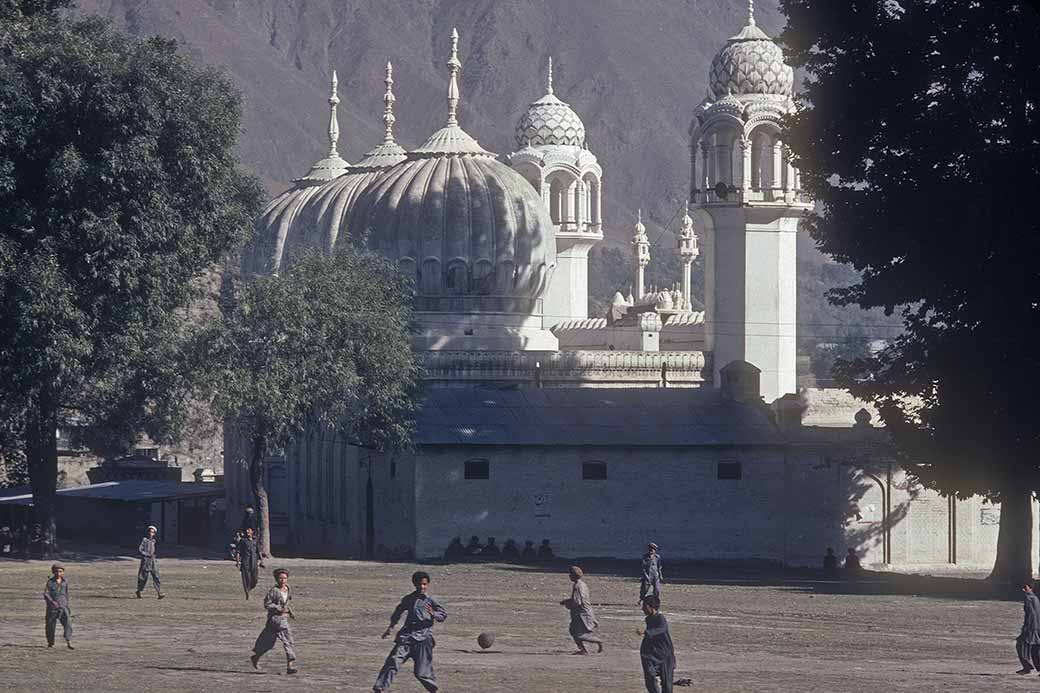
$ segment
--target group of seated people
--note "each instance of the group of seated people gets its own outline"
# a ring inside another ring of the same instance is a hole
[[[0,557],[8,558],[39,559],[50,556],[53,551],[40,524],[35,524],[31,531],[24,523],[18,530],[11,530],[9,526],[0,527]]]
[[[854,549],[849,547],[844,560],[844,571],[846,575],[854,575],[862,571],[862,567],[860,561]],[[838,559],[834,552],[833,548],[828,547],[822,562],[823,573],[828,576],[834,576],[838,574]]]
[[[521,550],[513,539],[508,539],[503,547],[499,547],[494,537],[487,537],[487,544],[481,544],[478,536],[472,535],[467,545],[463,545],[459,536],[454,537],[444,553],[444,558],[448,560],[494,560],[531,562],[549,560],[555,557],[549,539],[543,539],[540,546],[536,549],[532,540],[525,541],[525,546]]]

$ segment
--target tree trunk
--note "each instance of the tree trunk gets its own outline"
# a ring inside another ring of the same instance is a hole
[[[258,516],[257,520],[258,542],[262,556],[271,557],[270,536],[270,516],[268,496],[265,484],[265,460],[267,449],[267,440],[265,436],[257,435],[252,439],[252,455],[249,468],[251,486]]]
[[[1018,587],[1032,579],[1032,509],[1031,505],[1032,493],[1029,489],[1017,488],[1012,490],[1000,491],[1001,509],[996,558],[994,568],[988,579],[1008,583]]]
[[[40,395],[35,408],[29,415],[26,427],[26,457],[33,497],[32,516],[34,523],[41,525],[45,542],[45,555],[57,548],[56,513],[57,459],[57,411],[50,398]]]

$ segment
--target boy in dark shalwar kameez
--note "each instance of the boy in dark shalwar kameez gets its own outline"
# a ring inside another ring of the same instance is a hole
[[[406,621],[395,637],[395,644],[384,664],[373,687],[375,693],[388,692],[396,674],[407,659],[411,658],[414,663],[414,676],[428,692],[438,691],[432,657],[435,644],[432,632],[434,622],[443,622],[447,615],[445,609],[432,597],[427,594],[430,576],[422,571],[417,571],[411,576],[415,591],[403,598],[391,616],[390,624],[381,637],[386,638],[403,615]]]
[[[579,649],[571,654],[580,655],[588,655],[589,653],[585,646],[586,643],[598,644],[598,652],[603,652],[603,641],[593,635],[593,631],[599,626],[593,611],[588,588],[582,579],[583,575],[582,568],[573,565],[569,569],[569,576],[573,583],[572,594],[571,598],[563,600],[559,603],[569,609],[571,617],[569,633]]]
[[[253,530],[247,527],[244,536],[239,541],[236,547],[236,562],[241,574],[242,583],[246,598],[249,599],[250,591],[257,586],[258,580],[259,546],[253,537]]]
[[[63,635],[69,649],[75,649],[71,643],[72,631],[71,616],[69,604],[68,583],[64,576],[64,568],[59,563],[51,566],[52,574],[45,587],[44,596],[46,604],[45,627],[45,633],[48,647],[54,646],[56,626],[59,621],[63,627]]]
[[[157,530],[155,526],[148,526],[146,535],[142,540],[139,546],[140,561],[137,584],[136,597],[142,598],[141,592],[147,584],[150,575],[159,599],[163,599],[164,595],[161,589],[161,584],[158,569],[156,556]]]
[[[1040,599],[1035,595],[1031,584],[1025,583],[1022,588],[1024,595],[1024,619],[1020,634],[1016,640],[1016,651],[1022,667],[1016,674],[1030,674],[1034,669],[1040,671]]]
[[[289,623],[292,613],[288,603],[291,599],[288,582],[289,570],[282,568],[272,571],[277,584],[269,590],[264,601],[264,606],[267,612],[267,619],[264,629],[256,640],[250,660],[254,669],[259,669],[259,658],[273,648],[276,642],[281,642],[285,651],[287,660],[286,674],[296,674],[298,670],[295,665],[296,661],[293,638]]]
[[[659,611],[660,599],[652,594],[645,597],[642,602],[642,609],[645,616],[645,628],[638,629],[643,638],[640,649],[640,655],[645,683],[648,693],[672,693],[675,664],[674,648],[666,619]]]

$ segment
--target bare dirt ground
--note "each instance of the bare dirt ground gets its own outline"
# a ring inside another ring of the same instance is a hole
[[[290,568],[300,675],[286,676],[280,647],[262,659],[263,673],[252,672],[247,657],[263,624],[262,595],[273,581],[266,571],[252,600],[244,600],[234,563],[217,559],[160,558],[166,600],[159,602],[150,588],[143,600],[134,599],[136,560],[84,554],[64,560],[71,589],[75,651],[68,651],[59,637],[55,649],[45,648],[42,590],[49,573],[49,561],[0,561],[0,688],[24,690],[325,690],[368,691],[392,643],[379,637],[398,598],[409,591],[413,564],[293,559],[268,562]],[[776,574],[667,564],[664,606],[677,650],[678,676],[692,679],[693,685],[676,691],[1007,691],[1040,689],[1040,676],[1017,676],[1013,641],[1023,618],[1020,601],[996,599],[988,585],[975,580],[867,574],[861,581],[820,580],[807,573]],[[553,693],[633,692],[644,691],[638,657],[640,615],[634,563],[590,562],[583,564],[607,649],[602,655],[572,656],[565,609],[557,603],[571,591],[564,563],[536,567],[495,564],[431,565],[431,591],[449,611],[449,619],[436,627],[435,665],[442,691]],[[395,681],[394,691],[422,691],[408,669]],[[493,632],[498,637],[490,651],[480,652],[475,640],[480,631]]]

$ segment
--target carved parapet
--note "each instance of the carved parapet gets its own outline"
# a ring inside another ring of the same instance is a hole
[[[461,385],[477,383],[518,384],[527,383],[534,384],[536,368],[541,386],[660,387],[663,371],[670,386],[699,386],[711,380],[710,360],[704,352],[694,351],[671,352],[611,351],[582,350],[554,352],[426,352],[421,354],[424,380],[442,385]]]

